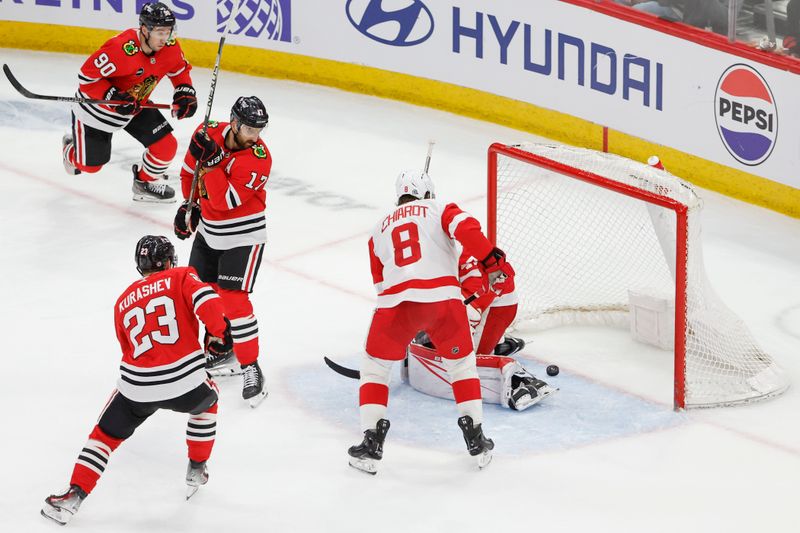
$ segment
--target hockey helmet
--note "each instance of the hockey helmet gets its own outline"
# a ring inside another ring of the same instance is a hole
[[[259,129],[266,127],[269,121],[269,117],[265,107],[261,100],[255,96],[241,96],[235,102],[231,110],[231,121],[236,119],[239,124]]]
[[[418,199],[425,199],[427,193],[431,193],[427,198],[434,198],[435,194],[433,182],[427,173],[423,171],[405,170],[397,177],[395,186],[396,190],[396,195],[398,199],[406,194]]]
[[[140,26],[144,26],[151,31],[156,27],[165,27],[174,28],[176,25],[176,19],[174,14],[170,8],[161,2],[151,2],[143,5],[140,12],[139,19]]]
[[[162,236],[146,235],[139,240],[136,246],[135,257],[138,272],[143,275],[146,273],[164,270],[166,269],[166,262],[170,260],[171,266],[175,266],[177,262],[177,256],[173,245],[167,237]]]

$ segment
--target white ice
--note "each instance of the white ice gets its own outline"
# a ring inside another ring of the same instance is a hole
[[[484,220],[486,148],[494,141],[536,140],[532,135],[423,108],[299,83],[254,78],[222,71],[212,116],[224,120],[236,96],[254,94],[266,101],[272,121],[265,137],[276,161],[268,192],[269,244],[254,296],[269,397],[256,411],[242,402],[238,378],[223,379],[218,438],[210,464],[210,482],[189,502],[184,501],[185,415],[161,412],[151,417],[113,456],[105,475],[68,528],[94,532],[189,531],[354,532],[528,531],[701,532],[800,532],[800,221],[705,191],[704,233],[707,271],[721,297],[748,323],[758,340],[789,374],[795,386],[779,398],[750,406],[675,413],[671,410],[671,364],[668,353],[641,349],[623,332],[586,328],[560,329],[529,336],[523,360],[539,375],[548,363],[561,365],[562,374],[549,380],[562,391],[521,415],[488,406],[484,425],[497,444],[494,462],[479,473],[463,448],[453,403],[425,397],[395,381],[389,408],[392,425],[378,475],[372,478],[347,467],[346,448],[358,440],[357,383],[332,373],[322,363],[323,354],[355,367],[364,340],[374,299],[366,252],[366,232],[393,204],[393,180],[399,170],[422,165],[429,138],[437,140],[431,170],[441,198],[455,201]],[[4,202],[0,235],[0,315],[5,376],[0,395],[5,411],[0,451],[0,530],[5,532],[53,530],[38,513],[45,496],[66,487],[75,460],[115,382],[120,352],[112,328],[113,301],[136,276],[132,248],[144,233],[171,235],[175,205],[142,205],[131,202],[130,167],[142,154],[139,145],[124,133],[115,134],[112,162],[97,175],[66,176],[60,161],[60,137],[68,129],[68,107],[24,99],[0,79],[0,180]],[[73,94],[81,56],[0,50],[0,57],[35,93]],[[201,119],[210,71],[196,68],[193,79],[200,92],[201,112],[176,126],[182,155],[190,132]],[[167,82],[156,91],[154,100],[171,101]],[[188,259],[190,244],[177,244],[182,264]]]

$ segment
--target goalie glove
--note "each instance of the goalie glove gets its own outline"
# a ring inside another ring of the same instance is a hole
[[[507,262],[505,253],[496,246],[481,262],[487,275],[490,289],[499,296],[505,293],[510,292],[514,289],[513,279],[515,275],[513,267]]]
[[[233,341],[231,331],[231,324],[228,318],[224,318],[226,325],[222,338],[211,336],[207,348],[208,352],[212,355],[217,356],[225,355],[233,349]]]
[[[182,240],[189,238],[198,226],[201,212],[199,205],[193,204],[190,208],[188,201],[184,201],[179,208],[175,216],[174,223],[174,232],[177,237]],[[191,211],[188,227],[187,224],[187,212]]]

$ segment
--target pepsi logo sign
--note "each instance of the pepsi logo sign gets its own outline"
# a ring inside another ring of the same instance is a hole
[[[777,141],[778,129],[778,114],[774,97],[768,84],[756,70],[747,65],[738,64],[730,67],[720,77],[715,95],[715,116],[717,127],[721,140],[728,151],[736,160],[745,165],[752,166],[759,165],[769,157]]]
[[[434,20],[430,9],[420,0],[348,0],[346,6],[346,14],[352,25],[361,33],[369,38],[381,43],[394,46],[411,46],[419,44],[425,41],[432,35],[434,28]]]

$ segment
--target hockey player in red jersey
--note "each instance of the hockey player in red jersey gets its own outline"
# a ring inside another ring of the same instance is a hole
[[[72,111],[72,132],[62,138],[62,150],[64,166],[68,174],[96,173],[110,160],[112,135],[122,128],[145,147],[141,163],[133,165],[133,199],[137,201],[160,202],[175,202],[175,191],[163,182],[166,171],[177,151],[177,143],[169,123],[158,109],[141,107],[164,76],[169,78],[174,88],[172,116],[181,119],[193,116],[197,109],[197,100],[190,74],[191,68],[174,36],[176,20],[171,10],[161,2],[146,3],[141,9],[138,29],[128,29],[109,40],[87,59],[79,73],[79,86],[76,96],[81,98],[130,101],[129,104],[115,106],[81,103],[74,104]]]
[[[390,370],[393,362],[403,360],[409,343],[419,331],[425,331],[439,348],[460,416],[458,420],[470,455],[475,456],[481,469],[489,463],[494,443],[483,434],[481,393],[467,315],[459,287],[457,243],[473,256],[480,257],[492,282],[502,277],[513,278],[514,272],[502,251],[494,247],[482,233],[478,221],[453,204],[443,205],[433,200],[433,184],[425,172],[405,171],[396,180],[397,207],[380,221],[369,240],[369,252],[372,276],[378,296],[376,309],[370,326],[360,373],[359,404],[363,442],[348,449],[351,466],[372,474],[376,473],[376,462],[382,458],[383,444],[390,425],[385,417],[388,401]]]
[[[224,315],[221,300],[211,287],[200,281],[192,267],[177,267],[174,247],[166,237],[146,235],[140,239],[135,249],[135,260],[142,277],[127,288],[115,302],[114,317],[116,333],[123,354],[117,386],[101,414],[75,464],[69,487],[64,493],[47,497],[41,514],[63,525],[67,523],[78,510],[81,503],[93,489],[106,468],[112,452],[134,432],[138,426],[160,408],[190,414],[186,431],[189,461],[186,477],[188,498],[209,479],[206,464],[214,445],[217,407],[217,386],[205,371],[204,354],[198,340],[198,317],[215,336],[213,348],[218,351],[228,350],[232,342],[229,323]]]
[[[243,398],[255,408],[267,394],[258,360],[259,350],[258,326],[249,294],[253,291],[266,243],[265,188],[272,166],[271,155],[260,135],[269,122],[265,105],[255,96],[237,98],[232,108],[230,122],[210,122],[205,136],[198,126],[184,160],[181,176],[183,197],[189,198],[195,166],[201,165],[195,198],[199,198],[199,204],[190,205],[185,200],[175,216],[174,231],[179,238],[186,239],[197,229],[189,262],[197,271],[201,279],[215,287],[224,302],[226,314],[231,320],[234,343],[233,353],[220,356],[209,354],[208,363],[211,374],[237,360],[243,379]],[[190,219],[187,226],[187,211]]]
[[[498,404],[517,411],[522,411],[536,404],[557,390],[527,371],[512,355],[524,347],[524,341],[504,334],[516,317],[518,301],[513,277],[496,282],[490,287],[486,271],[481,262],[464,251],[459,259],[459,278],[462,296],[470,301],[467,309],[473,331],[473,344],[475,348],[483,402]],[[409,346],[408,357],[402,372],[403,378],[415,389],[430,395],[453,400],[452,389],[440,361],[442,357],[425,333],[419,335]]]

